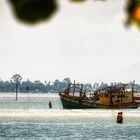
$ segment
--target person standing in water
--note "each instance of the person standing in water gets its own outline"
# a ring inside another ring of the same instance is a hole
[[[49,108],[50,110],[52,108],[52,104],[50,100],[48,104]]]

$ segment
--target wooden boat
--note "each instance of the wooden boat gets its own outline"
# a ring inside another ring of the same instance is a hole
[[[125,108],[138,108],[140,104],[134,101],[134,86],[132,85],[131,89],[127,87],[129,85],[127,84],[121,84],[113,86],[109,86],[101,89],[96,90],[92,93],[86,93],[86,90],[83,89],[83,84],[77,84],[73,83],[75,84],[69,84],[67,88],[63,91],[59,93],[60,99],[62,103],[64,109],[79,109],[102,108],[118,109]]]

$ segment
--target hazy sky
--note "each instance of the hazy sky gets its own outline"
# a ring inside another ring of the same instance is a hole
[[[140,82],[140,35],[139,30],[135,27],[130,28],[129,30],[125,28],[123,23],[125,18],[124,6],[125,0],[108,0],[104,2],[89,0],[81,4],[70,3],[69,0],[59,0],[58,3],[60,8],[50,21],[42,23],[36,26],[29,26],[19,22],[14,19],[10,9],[5,1],[6,0],[0,0],[0,78],[3,80],[9,80],[13,74],[18,73],[26,79],[35,80],[39,79],[40,81],[48,80],[52,81],[56,79],[63,80],[63,78],[68,77],[79,82],[102,82],[100,81],[109,82],[113,82],[115,81],[128,82],[136,79],[136,83]]]

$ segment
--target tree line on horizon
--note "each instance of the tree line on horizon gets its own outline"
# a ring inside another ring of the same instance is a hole
[[[61,91],[67,87],[69,83],[72,83],[70,78],[65,78],[61,81],[57,79],[53,81],[44,81],[44,83],[39,80],[32,81],[28,79],[24,81],[21,79],[23,79],[20,74],[14,74],[11,78],[10,80],[5,80],[7,81],[0,80],[0,92],[8,92],[12,93],[16,92],[25,93],[31,92],[32,93],[57,93]],[[84,88],[88,88],[90,90],[92,89],[92,85],[89,83],[85,84],[84,83]]]
[[[0,80],[0,92],[8,92],[13,93],[19,91],[17,92],[24,93],[53,93],[57,93],[63,90],[67,87],[69,83],[72,83],[70,78],[65,78],[61,81],[57,79],[54,81],[45,81],[44,83],[39,80],[31,81],[28,78],[26,81],[22,81],[23,78],[19,75],[21,74],[14,74],[8,82],[8,80],[6,81]],[[104,82],[99,83],[97,82],[96,82],[92,84],[91,83],[87,83],[83,86],[87,91],[91,91],[102,88],[112,85],[122,84],[120,82],[116,82],[108,84]],[[135,86],[138,91],[140,91],[140,85],[138,84],[135,85]],[[130,84],[132,83],[131,81]]]

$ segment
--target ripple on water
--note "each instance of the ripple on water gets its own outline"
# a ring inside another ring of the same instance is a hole
[[[140,109],[132,110],[103,110],[99,109],[83,110],[63,110],[62,105],[58,97],[58,96],[46,96],[39,95],[37,98],[37,95],[30,95],[30,97],[28,100],[28,96],[20,95],[18,101],[15,101],[15,96],[10,96],[6,97],[5,95],[0,97],[0,140],[16,140],[23,139],[30,140],[28,139],[45,140],[94,140],[92,139],[99,140],[140,140]],[[118,111],[123,111],[124,116],[124,120],[123,124],[116,124],[116,115]],[[53,104],[53,109],[48,111],[48,101],[51,100]]]
[[[140,129],[140,125],[135,126],[131,124],[132,125],[126,124],[122,124],[122,125],[114,123],[108,122],[109,123],[102,121],[101,123],[98,119],[98,121],[92,122],[87,122],[73,123],[69,122],[65,123],[31,123],[33,122],[27,123],[23,123],[25,122],[19,123],[1,123],[0,126],[0,138],[9,139],[17,139],[55,139],[68,140],[66,139],[72,140],[81,139],[88,139],[86,140],[93,139],[100,139],[113,140],[117,139],[134,140],[132,139],[137,140],[140,138],[139,134],[140,132],[139,127]]]

